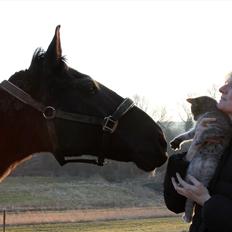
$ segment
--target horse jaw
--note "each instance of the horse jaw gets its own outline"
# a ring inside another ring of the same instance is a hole
[[[110,158],[116,157],[121,158],[121,160],[134,162],[138,168],[146,172],[150,172],[161,166],[166,162],[167,158],[167,144],[166,139],[161,129],[147,114],[137,107],[134,107],[130,112],[122,118],[119,124],[118,128],[115,132],[114,136],[116,136],[112,140],[112,154]]]

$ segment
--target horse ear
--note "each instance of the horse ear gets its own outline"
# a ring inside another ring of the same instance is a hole
[[[58,25],[55,30],[55,34],[52,41],[51,42],[45,54],[45,56],[50,64],[52,64],[52,66],[56,66],[60,64],[62,60],[62,52],[60,38],[60,25]]]

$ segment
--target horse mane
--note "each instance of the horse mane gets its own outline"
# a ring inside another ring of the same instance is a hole
[[[36,49],[32,57],[31,63],[29,69],[30,71],[38,74],[39,73],[43,71],[41,68],[45,62],[44,61],[46,58],[46,52],[40,47]],[[55,68],[58,68],[60,72],[60,67],[62,69],[63,69],[67,68],[66,61],[66,59],[63,55],[59,60],[59,65]]]
[[[46,56],[46,52],[40,47],[36,49],[33,55],[29,69],[30,71],[34,71],[36,72],[41,71],[41,66],[43,63]],[[60,59],[60,65],[62,65],[62,67],[66,67],[66,60],[65,56],[62,56]]]
[[[36,63],[40,61],[40,60],[44,58],[45,54],[45,51],[40,47],[36,49],[33,55],[31,63],[32,66],[32,63]]]

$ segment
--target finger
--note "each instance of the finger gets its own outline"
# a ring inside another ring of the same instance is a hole
[[[176,182],[174,177],[171,177],[171,180],[173,185],[175,189],[178,187],[177,184],[177,182]]]
[[[209,123],[217,121],[216,120],[216,118],[203,118],[201,121],[201,125],[205,127],[207,127]]]
[[[173,176],[171,179],[171,180],[175,190],[176,190],[177,193],[187,198],[189,198],[189,194],[188,190],[187,190],[184,188],[183,187],[179,182],[178,184]]]
[[[177,171],[176,176],[178,180],[180,184],[181,182],[181,184],[185,182],[184,180],[178,172]]]
[[[179,173],[176,173],[176,176],[180,184],[186,189],[189,189],[193,186],[189,184],[184,180],[183,180]]]
[[[180,183],[177,183],[174,177],[172,177],[171,180],[175,190],[180,194],[183,195],[183,190],[184,190]]]
[[[198,186],[202,184],[201,182],[197,180],[194,176],[190,175],[188,175],[189,180],[196,186]]]
[[[204,118],[203,117],[202,122],[207,122],[216,121],[216,118],[210,118],[212,117],[208,118]]]
[[[179,187],[180,187],[179,184],[179,182],[178,184],[173,176],[171,179],[173,185],[175,189]]]

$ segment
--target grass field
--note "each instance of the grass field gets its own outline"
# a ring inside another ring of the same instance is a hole
[[[156,183],[154,179],[150,178],[127,180],[120,182],[109,182],[101,178],[93,178],[86,180],[68,177],[8,177],[0,186],[0,210],[7,210],[7,223],[6,232],[30,232],[34,231],[47,232],[74,232],[78,231],[85,232],[141,232],[182,232],[187,231],[188,225],[184,224],[180,217],[175,217],[155,218],[155,216],[144,216],[129,217],[128,214],[122,216],[122,211],[119,212],[122,217],[116,217],[113,221],[108,212],[107,216],[100,220],[96,218],[96,214],[90,221],[72,220],[70,216],[66,216],[69,220],[64,221],[65,215],[61,215],[62,220],[56,220],[52,217],[41,225],[41,221],[34,225],[30,224],[26,225],[24,220],[21,225],[15,223],[11,223],[9,219],[9,214],[18,213],[23,220],[26,216],[22,216],[23,211],[27,214],[28,210],[45,212],[52,209],[59,213],[63,210],[89,210],[101,209],[106,212],[112,208],[115,213],[116,208],[125,210],[127,207],[134,212],[136,207],[144,209],[147,207],[153,207],[157,209],[164,206],[162,191],[160,184]]]
[[[172,217],[170,218],[143,219],[135,220],[124,220],[97,222],[79,223],[57,224],[52,224],[20,226],[11,226],[6,228],[6,232],[66,232],[113,232],[170,232],[183,232],[187,231],[187,225],[183,223],[179,217],[175,218]]]
[[[151,188],[155,186],[154,180],[146,178],[141,180],[136,179],[134,180],[126,180],[122,182],[114,183],[109,182],[101,178],[94,178],[86,180],[81,180],[76,177],[58,177],[60,178],[52,177],[8,177],[0,186],[0,209],[14,210],[43,209],[41,210],[52,209],[70,209],[93,208],[134,207],[158,207],[163,205],[162,191]]]

